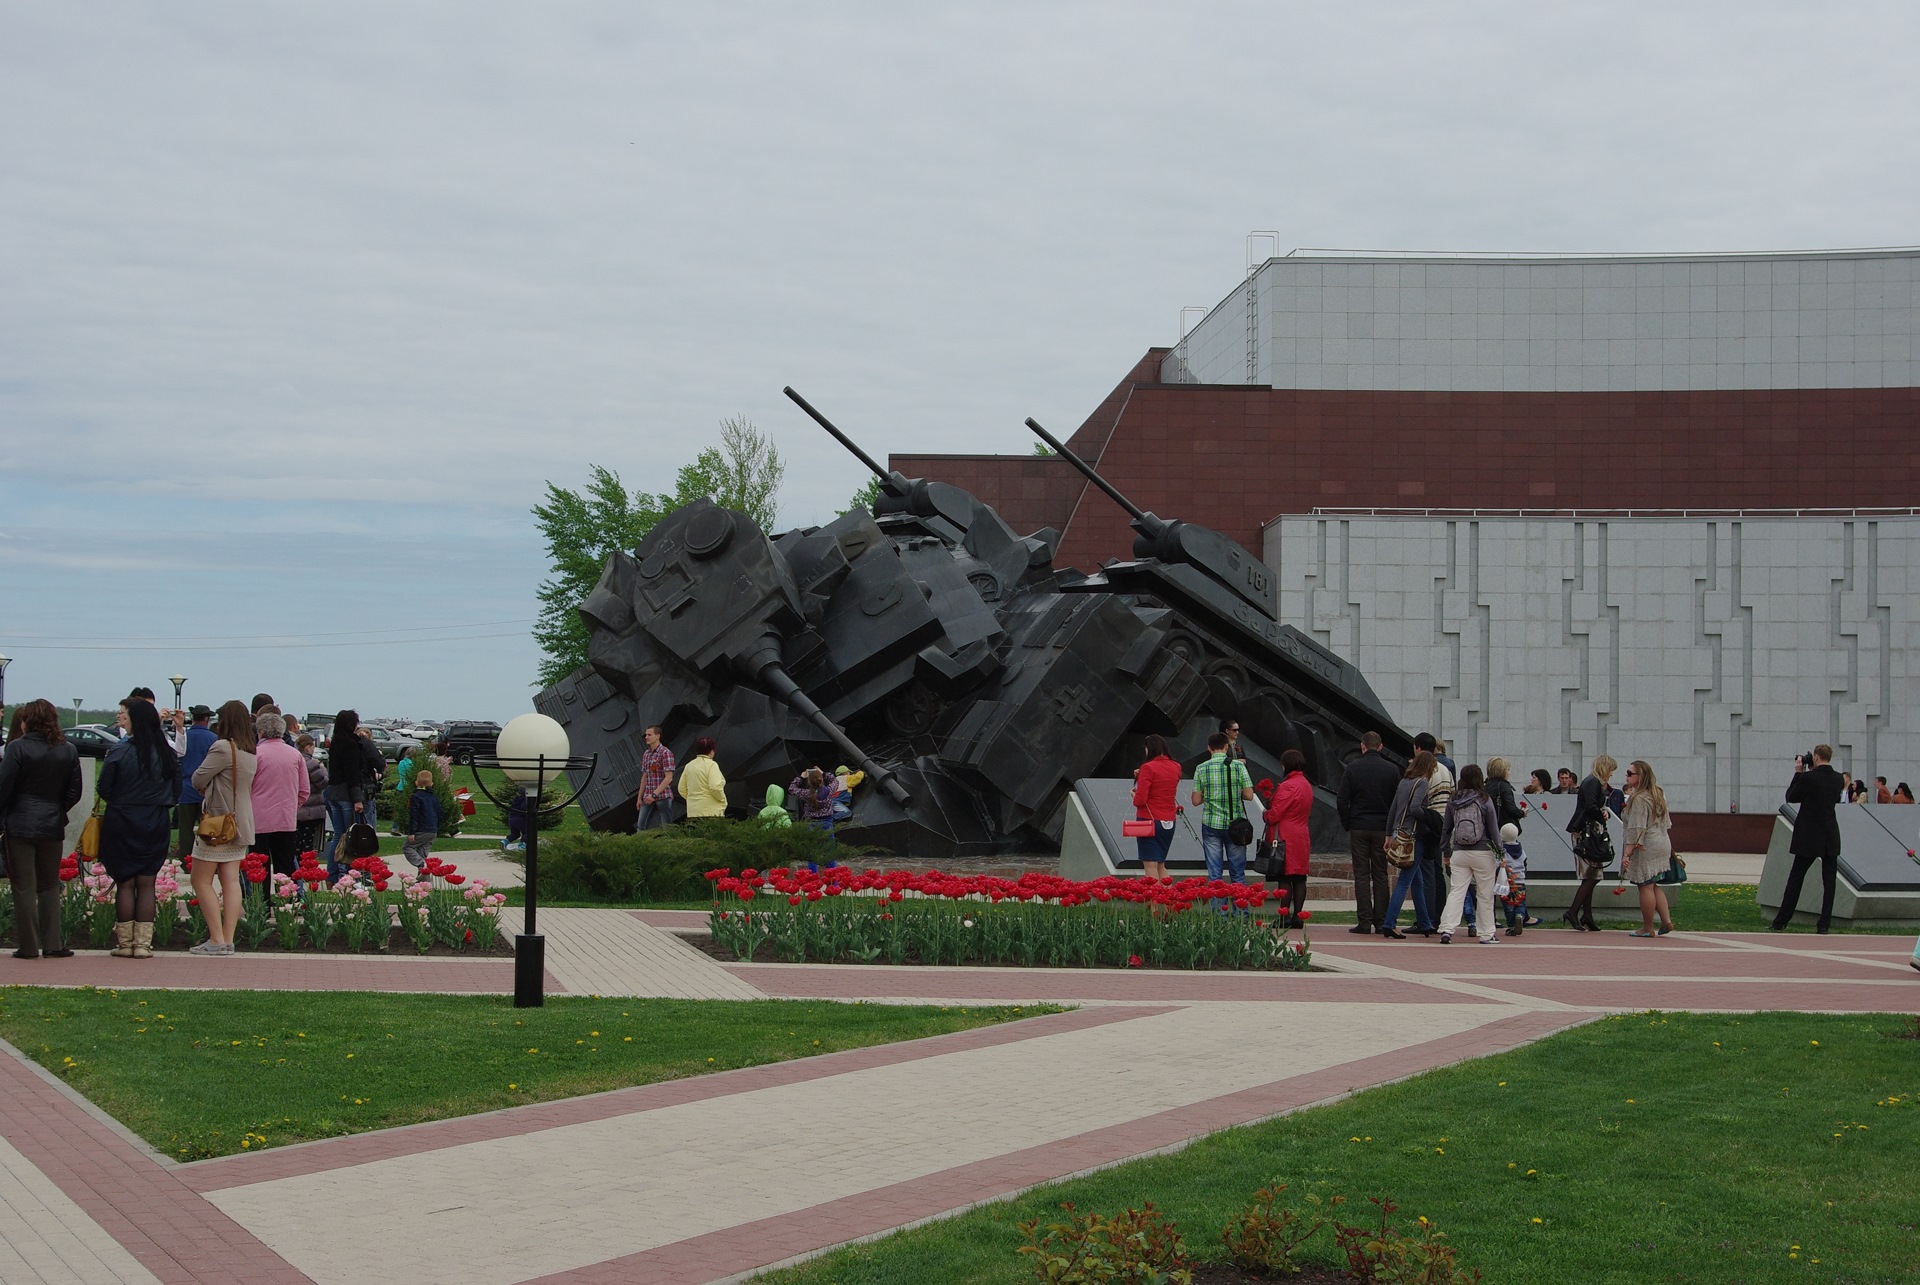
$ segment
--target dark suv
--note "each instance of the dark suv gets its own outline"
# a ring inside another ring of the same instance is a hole
[[[471,764],[476,754],[491,754],[495,752],[501,727],[495,722],[468,721],[448,723],[438,738],[439,750],[461,765]]]

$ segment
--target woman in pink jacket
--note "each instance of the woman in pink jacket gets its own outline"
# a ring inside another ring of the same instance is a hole
[[[1312,786],[1306,774],[1304,755],[1295,748],[1282,753],[1281,766],[1287,775],[1275,788],[1265,818],[1285,847],[1285,874],[1276,881],[1285,893],[1290,926],[1301,927],[1311,851],[1310,818],[1314,797]]]
[[[298,811],[309,795],[309,774],[304,756],[283,740],[286,730],[284,717],[269,707],[255,717],[257,768],[250,791],[256,835],[250,850],[268,855],[273,872],[292,875],[298,864]]]

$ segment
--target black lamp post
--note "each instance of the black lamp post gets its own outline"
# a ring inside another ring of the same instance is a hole
[[[177,673],[170,678],[174,690],[175,698],[173,709],[182,710],[182,692],[187,678]]]
[[[0,653],[0,715],[4,714],[5,709],[4,688],[4,680],[5,670],[11,662],[11,657]]]
[[[469,765],[477,787],[499,806],[511,809],[511,796],[505,800],[494,794],[478,771],[483,767],[501,770],[526,800],[525,900],[523,930],[515,939],[515,1007],[538,1007],[544,1004],[544,937],[537,933],[538,838],[540,817],[560,812],[575,801],[584,788],[582,783],[563,801],[550,807],[543,806],[545,784],[563,773],[577,773],[583,783],[592,779],[598,756],[572,756],[565,730],[557,721],[541,714],[527,714],[511,720],[499,735],[494,754],[475,753]]]

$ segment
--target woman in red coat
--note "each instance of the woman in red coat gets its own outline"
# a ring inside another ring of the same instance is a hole
[[[1314,798],[1312,786],[1306,774],[1304,754],[1294,748],[1282,753],[1281,764],[1287,775],[1275,788],[1264,818],[1285,845],[1285,876],[1277,881],[1285,892],[1291,927],[1300,927],[1311,851],[1309,822]]]
[[[1133,798],[1137,818],[1155,822],[1153,835],[1137,838],[1138,853],[1145,875],[1150,878],[1167,878],[1166,858],[1172,842],[1177,808],[1177,789],[1181,774],[1180,765],[1168,756],[1166,744],[1160,735],[1150,734],[1145,739],[1145,760],[1135,773],[1136,784]]]

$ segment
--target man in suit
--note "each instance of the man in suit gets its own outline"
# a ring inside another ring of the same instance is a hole
[[[1795,912],[1807,871],[1817,859],[1821,865],[1823,896],[1816,931],[1825,935],[1829,930],[1835,891],[1837,859],[1842,849],[1836,811],[1844,787],[1840,774],[1831,766],[1832,748],[1824,743],[1814,747],[1810,764],[1803,756],[1796,756],[1796,772],[1786,791],[1786,801],[1798,805],[1790,848],[1793,860],[1780,909],[1770,926],[1775,931],[1783,931]]]

